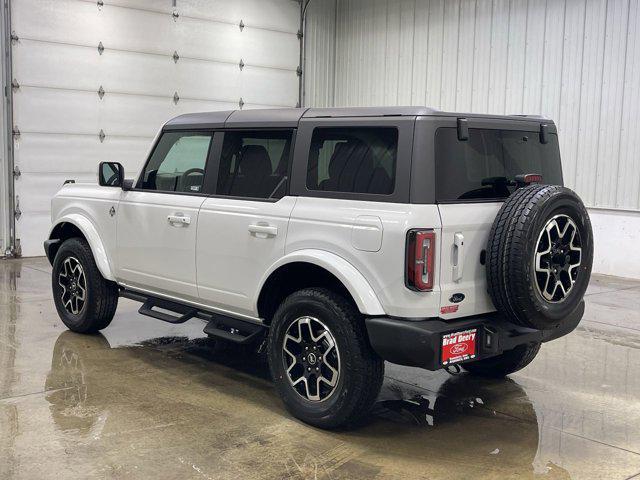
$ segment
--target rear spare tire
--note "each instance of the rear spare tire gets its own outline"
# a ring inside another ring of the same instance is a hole
[[[538,329],[552,329],[560,326],[580,305],[589,282],[593,256],[593,235],[588,213],[580,198],[571,190],[561,186],[531,185],[517,190],[505,201],[493,223],[488,240],[486,267],[488,291],[497,310],[514,323]]]

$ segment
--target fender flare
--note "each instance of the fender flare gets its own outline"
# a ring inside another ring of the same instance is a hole
[[[270,267],[261,280],[254,308],[258,311],[257,300],[264,286],[271,274],[284,265],[296,262],[311,263],[326,270],[338,278],[349,292],[354,300],[360,312],[366,315],[385,315],[385,311],[373,289],[365,278],[353,265],[343,258],[327,251],[312,249],[305,249],[292,252],[281,258]]]
[[[50,229],[47,238],[51,239],[52,231],[59,225],[63,223],[71,223],[82,232],[90,246],[94,259],[99,270],[103,277],[108,280],[115,281],[109,258],[106,250],[94,224],[85,216],[78,214],[68,214],[56,219],[55,223]]]

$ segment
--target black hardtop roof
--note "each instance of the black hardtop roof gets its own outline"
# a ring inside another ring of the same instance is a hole
[[[466,113],[444,112],[430,107],[414,106],[385,106],[381,107],[342,107],[320,108],[291,108],[232,110],[183,114],[169,120],[165,125],[164,129],[219,128],[253,128],[262,127],[281,128],[296,127],[302,118],[380,117],[407,116],[411,117],[420,116],[445,116],[507,119],[512,120],[550,120],[540,116],[516,115],[491,115]]]

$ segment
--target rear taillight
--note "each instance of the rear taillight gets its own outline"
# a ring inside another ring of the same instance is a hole
[[[427,291],[432,289],[434,284],[434,263],[435,241],[435,232],[431,230],[414,229],[409,231],[407,235],[405,284],[408,288],[420,291]]]

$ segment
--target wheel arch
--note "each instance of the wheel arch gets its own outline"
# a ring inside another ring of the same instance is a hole
[[[260,284],[259,293],[256,303],[256,310],[261,318],[269,323],[277,307],[284,298],[295,291],[312,286],[329,288],[341,294],[353,303],[362,314],[369,315],[385,315],[384,310],[373,289],[361,273],[351,264],[341,257],[326,251],[314,250],[302,250],[288,254],[273,265],[264,276]]]
[[[69,238],[77,237],[84,238],[89,245],[95,261],[98,268],[103,277],[108,280],[115,281],[113,274],[109,257],[102,241],[95,227],[91,221],[82,215],[76,214],[69,214],[57,220],[55,224],[52,226],[48,235],[48,240],[60,240],[50,245],[45,251],[49,261],[52,265],[57,251],[62,243]]]

